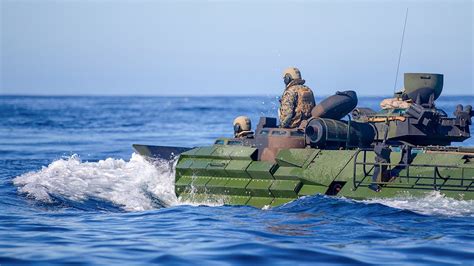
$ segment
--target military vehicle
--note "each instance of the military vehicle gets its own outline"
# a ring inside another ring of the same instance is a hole
[[[443,86],[443,74],[405,73],[404,78],[404,91],[395,94],[394,100],[404,103],[404,108],[387,108],[377,112],[368,108],[357,107],[357,95],[354,91],[339,92],[316,105],[312,112],[312,116],[298,128],[279,128],[276,118],[261,117],[254,133],[244,137],[217,138],[211,146],[193,148],[133,145],[135,151],[151,160],[167,159],[178,155],[175,171],[175,192],[180,199],[198,202],[220,201],[232,205],[249,205],[257,207],[280,205],[303,196],[320,194],[358,199],[390,197],[408,193],[415,196],[438,190],[447,196],[462,199],[474,199],[474,147],[451,147],[451,142],[462,142],[470,137],[471,118],[474,114],[471,106],[458,106],[453,117],[449,117],[443,110],[436,108],[435,101],[441,94]]]

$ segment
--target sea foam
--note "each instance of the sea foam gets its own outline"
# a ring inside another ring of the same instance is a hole
[[[56,196],[72,201],[81,202],[91,199],[107,201],[128,211],[139,211],[175,205],[178,201],[174,192],[174,173],[173,162],[161,161],[150,162],[137,154],[133,154],[128,162],[121,159],[108,158],[97,162],[84,162],[76,155],[55,161],[38,171],[30,172],[17,177],[13,181],[19,191],[36,200],[49,203],[53,202]]]
[[[469,216],[474,217],[474,200],[460,200],[448,197],[439,191],[426,192],[424,196],[414,196],[407,193],[400,193],[397,197],[391,198],[378,199],[364,200],[363,202],[368,204],[379,203],[393,208],[409,210],[418,213],[428,215],[458,216]]]

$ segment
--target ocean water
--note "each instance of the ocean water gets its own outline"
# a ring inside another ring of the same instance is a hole
[[[421,199],[402,194],[398,198],[360,201],[317,195],[300,199],[279,207],[259,209],[246,206],[200,205],[193,202],[182,202],[173,195],[173,162],[149,163],[131,150],[132,143],[186,146],[210,145],[216,137],[232,135],[232,119],[239,115],[249,115],[255,124],[260,116],[276,116],[278,102],[276,97],[32,97],[0,96],[0,265],[25,264],[107,264],[140,265],[153,263],[164,264],[236,265],[273,264],[439,264],[474,265],[474,201],[448,199],[439,193],[428,193]],[[437,105],[451,114],[457,104],[474,104],[474,95],[459,97],[442,97]],[[361,98],[358,105],[376,108],[381,98]],[[474,146],[474,140],[459,144]]]

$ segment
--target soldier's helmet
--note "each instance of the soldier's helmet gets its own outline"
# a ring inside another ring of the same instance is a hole
[[[234,132],[237,135],[242,132],[247,132],[251,131],[251,121],[249,117],[245,116],[240,116],[236,118],[235,118],[233,122]]]
[[[283,73],[283,77],[286,77],[284,76],[288,75],[293,79],[301,79],[301,73],[299,69],[295,67],[290,67],[286,69],[285,69]]]
[[[287,86],[292,80],[301,79],[302,79],[300,70],[298,68],[294,67],[290,67],[286,69],[285,69],[283,73],[283,76],[284,82]]]

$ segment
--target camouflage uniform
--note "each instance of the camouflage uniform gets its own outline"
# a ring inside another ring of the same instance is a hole
[[[388,99],[384,99],[380,104],[381,108],[384,109],[407,109],[410,107],[411,103],[411,101],[409,100],[403,100],[400,98],[386,98]]]
[[[304,85],[303,85],[305,81],[301,79],[300,73],[296,68],[292,68],[295,78],[287,86],[280,100],[280,107],[279,111],[280,127],[285,128],[295,128],[299,126],[303,120],[306,120],[311,117],[311,111],[315,105],[314,95],[310,88]],[[290,70],[285,71],[285,73],[291,72],[291,68]]]

